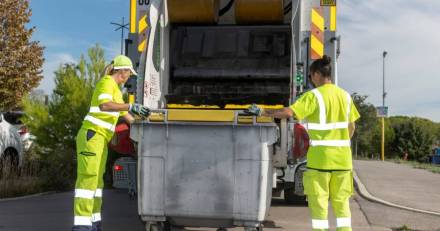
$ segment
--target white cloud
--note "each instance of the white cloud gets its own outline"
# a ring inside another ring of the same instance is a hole
[[[77,62],[70,54],[66,53],[55,53],[57,54],[52,54],[47,57],[43,66],[43,79],[40,83],[38,89],[44,90],[45,93],[50,95],[55,86],[55,76],[54,72],[62,65],[68,63],[77,63]]]
[[[392,0],[388,1],[378,0],[361,1],[341,0],[339,4],[339,32],[342,36],[342,53],[340,58],[339,73],[341,86],[351,91],[370,96],[369,101],[376,105],[382,105],[382,51],[386,50],[389,54],[386,59],[386,90],[388,94],[385,102],[390,108],[391,114],[407,115],[424,117],[440,122],[440,80],[437,69],[440,64],[440,31],[436,30],[440,17],[440,4],[439,0],[403,1]]]
[[[37,89],[43,90],[47,94],[51,94],[55,86],[55,81],[54,83],[55,76],[54,72],[63,64],[70,63],[79,63],[71,54],[63,52],[65,53],[49,53],[46,58],[45,62],[43,66],[43,75],[44,77]],[[117,55],[120,54],[120,42],[114,41],[110,41],[100,46],[101,46],[105,53],[106,60],[110,60]],[[45,41],[46,43],[50,43],[51,45],[58,44],[57,40],[53,39],[55,40]],[[82,42],[88,44],[84,47],[93,47],[96,45],[90,43]],[[85,52],[84,55],[87,56],[87,52]]]

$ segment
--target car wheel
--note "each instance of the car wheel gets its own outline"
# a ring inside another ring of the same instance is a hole
[[[10,149],[6,149],[2,156],[2,158],[0,158],[0,176],[4,176],[6,177],[18,172],[19,158],[17,153],[15,150],[8,148]]]

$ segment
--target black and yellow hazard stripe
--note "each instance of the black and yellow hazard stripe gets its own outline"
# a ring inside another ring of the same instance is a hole
[[[311,34],[310,38],[311,54],[311,59],[314,60],[322,58],[324,54],[324,38],[325,20],[323,14],[323,7],[314,7],[313,9],[312,7],[311,18]]]
[[[141,52],[146,51],[148,42],[147,43],[148,37],[147,30],[149,26],[148,21],[148,16],[146,11],[139,11],[140,15],[139,16],[140,18],[138,22],[138,51]]]

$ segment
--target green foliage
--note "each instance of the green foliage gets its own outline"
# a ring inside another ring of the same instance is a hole
[[[418,118],[399,117],[391,118],[390,119],[392,122],[392,126],[396,134],[396,137],[392,143],[393,153],[407,153],[410,160],[415,160],[421,162],[427,162],[432,151],[432,147],[435,142],[436,132],[436,125],[434,122],[424,119]]]
[[[0,3],[0,91],[0,111],[7,111],[18,107],[23,97],[34,88],[38,85],[42,77],[41,70],[43,63],[43,48],[38,41],[32,41],[32,37],[35,27],[26,26],[30,21],[32,13],[29,7],[29,0],[1,0]]]
[[[356,128],[355,133],[353,137],[353,141],[354,147],[353,149],[356,156],[359,155],[363,157],[367,157],[371,155],[375,151],[375,147],[372,144],[373,134],[374,130],[371,128],[375,128],[379,122],[376,116],[376,110],[374,106],[370,103],[366,102],[367,96],[360,95],[356,93],[352,94],[353,101],[361,116],[359,120],[356,123]]]
[[[73,184],[75,169],[76,147],[75,138],[83,120],[88,111],[94,86],[99,79],[98,76],[102,72],[105,63],[103,50],[97,45],[96,47],[89,49],[89,55],[90,61],[86,61],[82,55],[78,65],[70,64],[62,65],[55,73],[55,81],[56,85],[48,105],[44,105],[40,102],[35,101],[29,98],[24,101],[24,110],[27,116],[22,120],[36,137],[36,142],[38,146],[38,156],[42,159],[43,176],[46,181],[46,187],[56,189],[63,189],[70,188]]]
[[[413,118],[402,116],[398,116],[385,119],[385,158],[403,158],[407,152],[408,159],[423,162],[428,161],[430,155],[433,147],[440,139],[439,124],[426,119],[418,118]],[[358,109],[361,115],[360,119],[356,124],[356,131],[353,140],[354,147],[353,149],[355,154],[358,158],[369,157],[379,158],[381,151],[382,129],[381,119],[376,117],[376,110],[374,106],[366,101],[367,97],[355,93],[352,97],[354,102]]]

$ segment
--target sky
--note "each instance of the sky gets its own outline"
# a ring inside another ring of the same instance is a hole
[[[440,122],[440,72],[436,69],[440,67],[440,30],[436,29],[440,20],[440,0],[370,0],[366,1],[354,0],[338,0],[338,32],[341,37],[341,54],[339,58],[339,85],[351,93],[355,92],[368,97],[367,101],[377,106],[382,106],[382,53],[385,49],[389,53],[385,59],[386,81],[386,104],[389,108],[390,115],[418,116]],[[37,27],[33,39],[38,40],[46,47],[44,54],[46,60],[43,69],[44,78],[39,88],[50,94],[54,86],[54,72],[62,63],[76,63],[81,54],[86,54],[87,49],[98,43],[104,47],[107,61],[120,52],[120,33],[110,22],[121,22],[122,18],[128,19],[129,11],[129,0],[101,0],[97,1],[83,0],[70,1],[42,0],[31,0],[32,15],[30,24]]]

